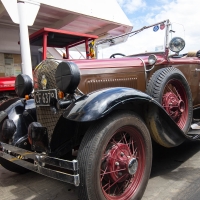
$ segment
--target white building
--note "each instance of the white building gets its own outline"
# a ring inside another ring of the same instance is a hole
[[[132,31],[132,25],[116,1],[116,0],[69,0],[33,0],[40,3],[40,8],[33,25],[29,27],[29,35],[36,31],[44,27],[67,30],[77,32],[98,35],[100,39],[123,34]],[[0,76],[8,76],[17,75],[20,71],[20,45],[18,44],[19,38],[19,25],[13,22],[3,4],[0,0],[0,71]],[[32,64],[35,65],[39,62],[39,56],[38,49],[31,48]],[[52,48],[48,50],[52,55],[61,56],[60,52]],[[12,7],[17,4],[17,0],[6,0],[10,5]],[[118,41],[119,43],[127,40],[127,37],[123,37],[122,39]],[[9,57],[10,59],[10,67],[9,64]],[[13,63],[11,62],[13,57]],[[29,14],[27,12],[27,17]],[[5,59],[7,63],[5,63]]]

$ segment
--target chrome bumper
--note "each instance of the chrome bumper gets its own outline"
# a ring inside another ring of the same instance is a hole
[[[30,170],[49,177],[78,186],[80,182],[78,171],[78,162],[77,160],[69,161],[56,158],[50,157],[44,154],[41,154],[25,150],[11,145],[0,142],[0,157],[1,157],[11,162],[21,166]],[[68,170],[73,171],[74,174],[69,174],[65,172]],[[55,170],[50,168],[53,167],[57,169]],[[28,158],[31,162],[26,161]]]

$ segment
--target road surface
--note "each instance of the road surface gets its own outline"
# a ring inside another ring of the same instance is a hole
[[[142,200],[200,200],[200,142],[185,142],[185,143],[175,148],[168,149],[156,145],[154,149],[152,171],[148,185]],[[76,187],[48,178],[32,172],[26,174],[20,175],[10,172],[0,166],[0,199],[3,200],[78,200],[76,193]]]

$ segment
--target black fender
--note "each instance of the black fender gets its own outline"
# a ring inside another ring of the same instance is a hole
[[[31,100],[27,100],[25,104],[20,100],[18,100],[14,103],[12,104],[3,111],[0,111],[0,122],[2,127],[3,120],[7,118],[13,120],[14,123],[16,127],[16,131],[13,137],[13,145],[16,145],[18,140],[20,141],[20,138],[25,136],[28,132],[28,128],[27,130],[29,124],[34,121],[37,121],[36,116],[36,108],[34,99],[29,99]]]
[[[0,103],[0,111],[3,111],[7,108],[14,103],[20,99],[17,97],[13,97],[15,98],[10,98]]]
[[[9,107],[13,107],[11,106],[15,104],[15,102],[19,101],[19,98],[17,97],[15,98],[9,99],[0,104],[0,125],[1,123],[4,119],[8,117],[8,112],[4,111]]]
[[[104,117],[113,111],[118,109],[123,105],[129,104],[128,108],[130,110],[139,105],[141,109],[138,113],[140,115],[144,115],[147,127],[148,127],[152,137],[156,142],[163,146],[168,147],[172,147],[180,145],[184,141],[189,138],[177,125],[160,104],[147,94],[132,88],[117,87],[115,88],[110,88],[97,91],[84,96],[83,96],[68,106],[62,116],[67,119],[78,122],[83,122],[94,121]],[[156,113],[157,118],[152,121],[152,115]]]

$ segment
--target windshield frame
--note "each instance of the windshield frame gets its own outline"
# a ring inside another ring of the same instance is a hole
[[[165,27],[164,44],[164,49],[163,51],[155,52],[154,51],[145,53],[140,53],[129,55],[128,57],[137,55],[146,54],[144,55],[149,54],[156,53],[163,54],[167,57],[168,57],[169,51],[169,28],[171,24],[169,20],[169,19],[147,26],[145,26],[139,29],[117,36],[105,39],[100,40],[96,42],[95,47],[95,51],[98,52],[98,49],[99,45],[107,43],[112,43],[112,40],[129,35],[129,37],[131,37],[141,32],[146,29],[153,27],[160,24],[165,23],[166,29]],[[98,59],[98,55],[97,53],[97,57]]]

